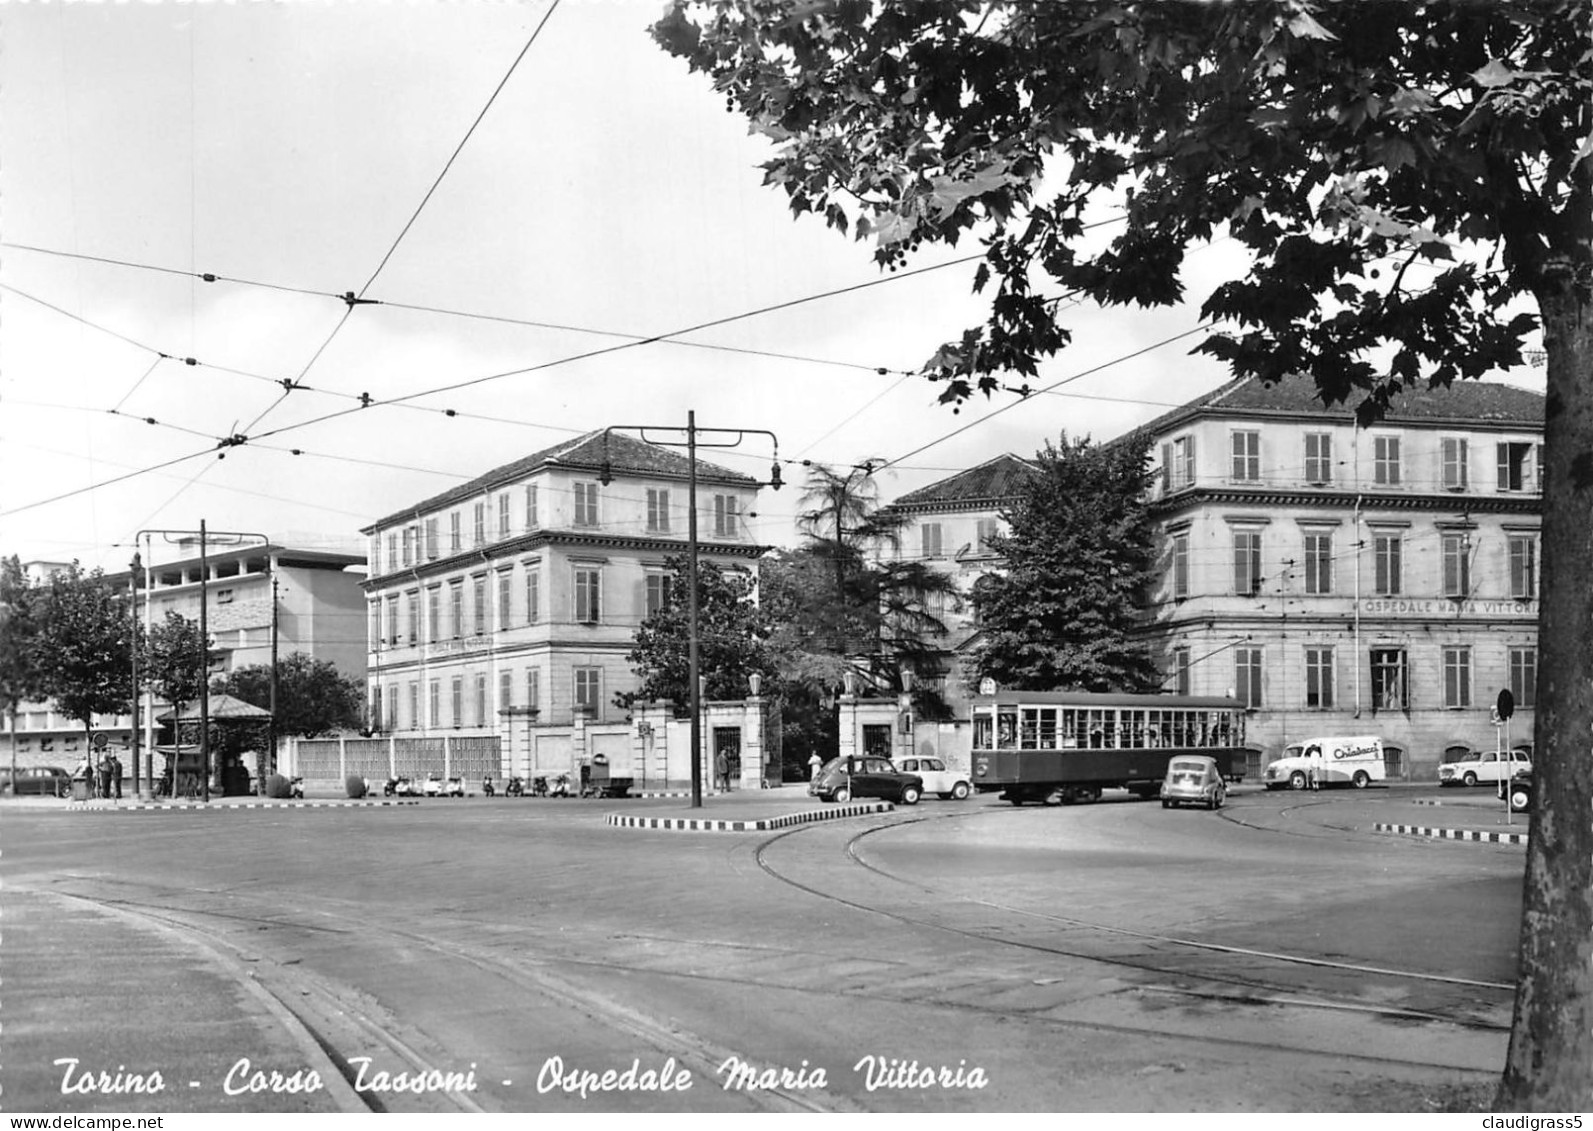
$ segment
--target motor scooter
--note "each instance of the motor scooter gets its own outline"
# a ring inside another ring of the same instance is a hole
[[[547,797],[549,792],[547,777],[543,776],[538,776],[533,779],[530,789],[531,796],[538,797]]]
[[[383,793],[385,797],[400,796],[409,796],[411,792],[411,783],[408,777],[400,776],[387,779],[383,788]]]
[[[567,798],[573,796],[570,785],[569,775],[561,773],[557,776],[552,784],[548,789],[547,796],[552,797]]]
[[[518,776],[512,776],[507,783],[505,790],[505,796],[510,797],[521,797],[524,793],[524,782],[522,777]]]
[[[492,797],[496,795],[496,790],[491,775],[483,777],[482,788],[483,795],[487,797]]]
[[[291,799],[304,799],[303,777],[295,777],[290,780],[290,785],[289,790]]]

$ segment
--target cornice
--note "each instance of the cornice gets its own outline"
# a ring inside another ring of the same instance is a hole
[[[1522,514],[1542,514],[1542,496],[1535,494],[1487,495],[1460,493],[1430,493],[1416,494],[1338,490],[1223,487],[1196,486],[1151,502],[1150,513],[1157,518],[1207,505],[1250,505],[1282,508],[1353,509],[1359,506],[1361,511],[1414,511]]]

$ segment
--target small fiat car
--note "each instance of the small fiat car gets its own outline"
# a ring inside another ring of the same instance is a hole
[[[924,781],[919,775],[899,772],[890,760],[875,755],[833,759],[823,767],[808,792],[824,801],[845,803],[855,798],[878,798],[906,805],[917,804],[924,790]]]
[[[1163,808],[1170,808],[1175,805],[1198,804],[1214,810],[1222,806],[1226,797],[1226,788],[1216,761],[1210,756],[1178,755],[1170,760],[1160,793]]]

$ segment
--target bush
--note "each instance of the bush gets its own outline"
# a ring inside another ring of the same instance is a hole
[[[347,797],[355,800],[363,798],[366,794],[367,788],[364,778],[358,775],[349,774],[345,780],[345,786]]]
[[[283,775],[274,772],[266,780],[266,797],[274,799],[287,799],[291,797],[291,781]]]

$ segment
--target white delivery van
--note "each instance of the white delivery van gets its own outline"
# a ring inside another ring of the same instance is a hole
[[[1385,765],[1383,745],[1379,736],[1339,736],[1312,738],[1289,744],[1285,749],[1283,757],[1269,764],[1264,771],[1264,783],[1268,789],[1288,788],[1307,789],[1313,765],[1320,785],[1347,783],[1362,789],[1373,782],[1385,780]]]

